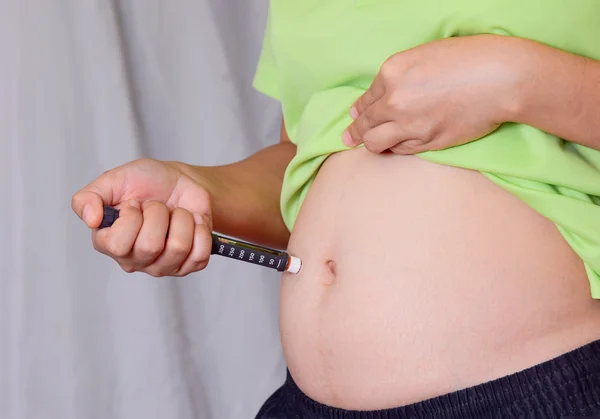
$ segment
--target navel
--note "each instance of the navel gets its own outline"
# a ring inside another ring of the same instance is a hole
[[[337,272],[336,271],[336,265],[335,261],[331,260],[327,260],[325,263],[326,271],[323,276],[321,281],[323,285],[330,286],[335,282]]]

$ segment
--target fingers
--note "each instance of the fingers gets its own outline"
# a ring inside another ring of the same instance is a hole
[[[143,215],[143,223],[138,236],[130,258],[133,264],[132,269],[142,271],[156,260],[163,252],[170,223],[170,214],[168,209],[165,204],[157,201],[147,201],[142,205]]]
[[[401,142],[390,148],[390,151],[395,154],[404,155],[411,155],[420,153],[428,150],[428,143],[421,140],[417,138],[412,138]]]
[[[367,150],[373,153],[381,153],[392,148],[403,141],[407,139],[408,133],[406,133],[394,122],[386,122],[367,131],[364,135],[363,143]]]
[[[187,211],[180,208],[175,208],[170,215],[170,219],[167,217],[168,231],[168,236],[165,242],[165,235],[162,236],[162,246],[157,258],[148,266],[141,270],[153,276],[158,277],[174,274],[181,266],[188,256],[192,248],[194,237],[195,224],[193,216]]]
[[[110,229],[94,230],[92,234],[92,239],[94,247],[99,252],[114,258],[119,259],[125,258],[131,253],[143,223],[143,219],[140,204],[133,199],[122,204],[119,217]]]
[[[103,216],[103,204],[112,205],[115,203],[113,193],[113,186],[115,183],[115,176],[113,171],[108,171],[95,180],[87,186],[79,191],[72,197],[71,206],[74,212],[91,228],[97,228],[101,223]]]
[[[183,208],[179,208],[169,211],[166,205],[157,201],[144,202],[141,207],[136,201],[131,200],[122,204],[119,217],[111,227],[93,232],[93,243],[96,250],[116,260],[125,272],[143,272],[155,277],[172,276],[184,276],[203,269],[207,266],[212,246],[212,221],[208,215],[192,214]]]
[[[365,93],[358,98],[355,102],[351,108],[350,114],[354,120],[356,117],[366,111],[371,105],[384,96],[385,92],[385,84],[383,78],[379,72],[374,79],[372,83]]]
[[[383,100],[386,93],[386,85],[381,72],[379,72],[366,92],[355,101],[350,110],[350,115],[354,121],[347,129],[344,133],[342,139],[343,144],[349,147],[353,147],[363,142],[363,135],[369,130],[379,125],[391,120],[388,110]]]
[[[371,105],[354,120],[347,129],[342,138],[342,140],[345,146],[352,147],[364,142],[364,136],[368,131],[373,129],[384,123],[391,121],[388,109],[382,101],[377,101]]]
[[[205,217],[204,218],[199,214],[194,214],[195,227],[193,234],[193,241],[191,250],[188,256],[174,276],[184,276],[203,269],[207,266],[211,254],[212,242],[210,220]]]
[[[102,196],[91,191],[81,191],[73,196],[71,205],[74,212],[91,228],[95,228],[99,226],[102,220],[103,206],[104,202]]]
[[[373,153],[381,153],[388,150],[394,154],[405,155],[412,155],[427,151],[430,147],[424,137],[404,130],[395,122],[387,122],[368,131],[364,136],[364,145],[367,150]]]

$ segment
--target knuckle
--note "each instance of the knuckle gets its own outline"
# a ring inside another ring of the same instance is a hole
[[[169,240],[168,248],[169,252],[174,254],[178,256],[187,254],[191,248],[191,242],[177,238],[173,238]]]
[[[101,253],[105,253],[106,251],[105,247],[100,244],[97,238],[92,240],[92,245],[94,250]]]
[[[391,108],[398,111],[403,111],[406,104],[410,102],[409,98],[402,94],[398,91],[394,91],[386,96],[384,100],[387,107]]]
[[[122,270],[127,273],[132,273],[136,271],[135,267],[133,264],[129,263],[121,263],[120,265]]]
[[[354,106],[359,115],[360,114],[363,112],[363,98],[362,96],[358,99],[357,99],[353,106]]]
[[[206,252],[202,252],[194,255],[191,255],[190,259],[194,266],[198,267],[202,266],[202,270],[208,263],[210,258],[210,254]]]
[[[379,138],[370,131],[365,134],[365,135],[363,139],[363,143],[365,147],[368,151],[372,152],[376,152],[374,151],[380,148],[379,142],[380,144],[381,140],[380,138]]]
[[[80,198],[81,192],[77,192],[72,196],[70,205],[72,210],[75,211],[77,210],[78,206],[78,202]]]
[[[369,152],[376,153],[378,152],[378,148],[376,142],[377,141],[374,141],[372,137],[368,137],[370,138],[365,138],[363,142],[364,146]]]
[[[387,79],[393,74],[395,65],[395,58],[396,57],[392,56],[388,58],[381,64],[380,69],[380,73],[384,79],[384,80]]]
[[[109,255],[110,255],[115,258],[122,258],[126,257],[129,253],[129,249],[127,247],[120,243],[110,240],[106,243],[106,244],[105,248]]]
[[[208,265],[209,262],[208,259],[205,259],[200,261],[195,265],[196,267],[196,271],[199,271],[205,269]]]
[[[367,109],[362,115],[361,121],[360,121],[362,126],[366,126],[370,125],[373,121],[373,117],[372,112],[370,109]]]
[[[142,256],[146,258],[151,257],[155,257],[161,254],[164,248],[164,244],[159,242],[150,241],[142,244],[138,247],[139,252]]]

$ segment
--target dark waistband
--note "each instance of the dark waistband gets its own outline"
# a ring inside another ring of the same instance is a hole
[[[286,400],[297,409],[301,409],[304,415],[293,417],[331,419],[424,419],[509,418],[580,418],[583,413],[588,417],[600,418],[600,339],[553,359],[514,374],[459,391],[402,407],[378,411],[362,412],[339,409],[324,405],[309,398],[296,385],[289,373],[282,389]]]

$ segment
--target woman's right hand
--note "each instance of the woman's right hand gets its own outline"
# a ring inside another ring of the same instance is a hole
[[[201,185],[183,172],[180,164],[149,159],[139,159],[107,171],[72,197],[72,209],[92,230],[92,242],[96,250],[112,258],[127,272],[144,272],[154,277],[171,276],[183,276],[203,269],[207,266],[211,250],[212,213],[210,195],[205,186]],[[121,209],[119,217],[110,228],[98,229],[103,217],[103,204]]]

